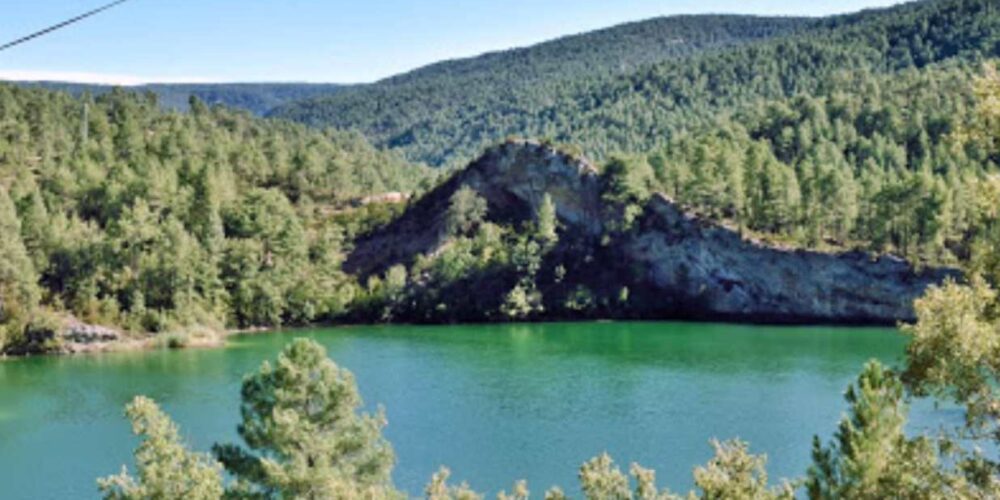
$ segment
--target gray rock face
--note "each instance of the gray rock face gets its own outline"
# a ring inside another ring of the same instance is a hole
[[[33,329],[27,333],[25,341],[0,354],[8,354],[16,356],[38,354],[65,354],[104,350],[118,345],[125,339],[122,333],[113,329],[97,325],[87,324],[72,316],[67,316],[46,327]]]
[[[954,270],[928,269],[919,272],[902,259],[886,256],[876,258],[863,252],[836,254],[780,248],[746,240],[738,232],[688,213],[664,195],[655,195],[647,204],[638,229],[615,235],[611,244],[617,262],[595,262],[597,266],[638,271],[618,274],[619,283],[605,283],[607,289],[628,286],[642,307],[641,317],[687,317],[775,322],[888,324],[915,319],[911,303],[929,286],[960,275]],[[603,219],[602,182],[597,170],[587,162],[534,142],[511,141],[487,151],[481,158],[412,205],[400,219],[358,243],[345,265],[346,271],[362,275],[379,272],[396,263],[410,263],[416,255],[433,253],[444,241],[445,216],[451,195],[464,184],[474,189],[488,201],[490,220],[513,224],[533,217],[546,193],[553,198],[563,231],[562,241],[571,239],[578,245],[596,247],[607,229]]]
[[[658,194],[649,203],[643,229],[624,244],[626,255],[646,270],[648,280],[662,296],[684,303],[697,316],[751,319],[763,321],[808,322],[890,323],[915,319],[912,304],[928,286],[941,282],[948,276],[959,277],[953,270],[929,269],[919,273],[904,260],[888,256],[875,258],[862,252],[835,254],[776,248],[744,240],[736,232],[685,213],[667,197]]]
[[[514,216],[528,217],[537,212],[546,193],[553,199],[559,220],[591,236],[599,236],[603,230],[601,218],[601,186],[597,169],[587,161],[570,156],[547,146],[531,142],[509,142],[489,151],[467,169],[461,177],[461,183],[473,188],[489,201],[491,211],[497,211]]]
[[[445,218],[452,194],[463,186],[470,186],[489,202],[489,219],[510,222],[531,218],[541,204],[546,192],[553,198],[559,219],[576,230],[596,237],[604,231],[600,216],[600,180],[597,170],[589,163],[535,142],[523,141],[509,141],[486,152],[482,157],[410,206],[404,215],[385,228],[358,242],[343,266],[347,272],[363,275],[380,271],[396,263],[409,262],[417,255],[430,253],[439,247],[445,234]]]
[[[78,321],[71,321],[65,328],[60,335],[64,342],[86,345],[107,343],[117,341],[121,339],[121,335],[118,331],[105,327],[83,323]]]

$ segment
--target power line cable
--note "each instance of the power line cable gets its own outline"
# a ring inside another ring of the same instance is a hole
[[[39,31],[15,40],[0,46],[0,51],[6,50],[52,32],[83,20],[87,18],[126,2],[127,0],[117,0],[62,22]]]

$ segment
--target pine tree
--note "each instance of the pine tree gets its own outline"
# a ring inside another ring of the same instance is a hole
[[[904,498],[931,498],[932,493],[943,484],[938,467],[935,451],[929,440],[922,438],[909,439],[903,431],[907,418],[907,409],[903,401],[903,386],[896,376],[876,361],[867,364],[855,384],[848,388],[845,398],[850,406],[849,415],[842,419],[832,443],[827,447],[822,446],[817,436],[813,440],[813,464],[809,469],[806,484],[809,496],[813,500],[850,498],[875,500],[889,497]]]
[[[488,211],[488,203],[471,188],[467,186],[462,186],[451,196],[450,205],[447,212],[446,227],[447,233],[452,236],[462,236],[467,235],[483,221]]]
[[[394,460],[393,450],[380,433],[386,422],[383,414],[370,415],[357,413],[362,404],[353,376],[329,360],[323,347],[311,340],[297,339],[284,349],[273,366],[267,362],[244,380],[242,387],[241,423],[237,429],[247,448],[234,445],[216,445],[215,450],[220,460],[238,481],[237,491],[268,497],[328,499],[348,499],[360,496],[391,497],[396,495],[391,484],[390,475]]]
[[[768,477],[766,471],[766,457],[750,454],[746,443],[739,441],[718,442],[713,440],[712,445],[715,450],[715,455],[706,466],[696,468],[694,472],[695,483],[700,491],[700,498],[708,500],[791,500],[795,497],[791,486],[786,483],[776,488],[771,488],[768,484]],[[692,492],[688,498],[696,497]]]
[[[40,297],[38,285],[38,277],[21,237],[21,227],[14,205],[9,197],[5,188],[0,187],[0,354],[14,343],[20,341],[26,325],[31,319]]]
[[[538,210],[537,219],[537,235],[539,242],[543,248],[550,248],[558,242],[557,226],[558,222],[556,208],[550,195],[546,193]]]
[[[151,399],[141,396],[135,398],[126,408],[126,414],[132,423],[133,432],[143,438],[135,453],[138,476],[133,478],[124,466],[120,474],[97,480],[104,499],[123,500],[166,499],[179,498],[198,500],[212,500],[221,498],[223,493],[222,466],[208,455],[189,451],[182,442],[177,427]]]

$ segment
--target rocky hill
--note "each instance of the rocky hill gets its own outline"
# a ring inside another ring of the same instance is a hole
[[[472,189],[487,202],[490,222],[513,227],[530,223],[547,194],[554,204],[560,227],[559,244],[548,252],[538,276],[547,304],[559,304],[582,285],[599,297],[626,289],[628,298],[615,315],[643,318],[691,318],[790,323],[835,323],[886,324],[913,319],[912,301],[928,287],[958,273],[945,269],[917,269],[901,259],[858,252],[835,254],[777,247],[745,238],[737,231],[694,215],[660,193],[645,201],[635,223],[625,230],[614,226],[615,208],[604,195],[607,180],[587,161],[534,142],[510,141],[487,151],[481,158],[417,201],[396,221],[359,241],[345,264],[348,272],[364,276],[380,274],[395,263],[411,264],[421,256],[435,256],[450,244],[445,222],[451,197],[462,185]],[[540,317],[565,319],[575,317],[571,311],[549,306]],[[559,265],[569,270],[564,278],[551,278],[547,268]]]

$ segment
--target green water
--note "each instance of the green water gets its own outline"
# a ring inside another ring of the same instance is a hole
[[[118,472],[136,444],[120,411],[135,393],[152,396],[174,417],[195,449],[207,450],[216,439],[235,439],[240,377],[274,355],[294,336],[309,336],[326,345],[332,358],[355,373],[367,405],[384,404],[390,424],[385,432],[397,450],[396,484],[416,495],[440,464],[450,465],[455,480],[468,480],[477,490],[493,493],[521,477],[538,493],[556,483],[573,490],[577,465],[606,449],[623,465],[635,461],[658,470],[658,478],[676,490],[691,486],[690,469],[710,458],[709,439],[739,437],[751,442],[753,451],[768,453],[771,478],[801,475],[808,464],[811,435],[830,436],[844,408],[841,393],[867,360],[874,357],[889,362],[899,361],[905,340],[893,330],[857,328],[802,328],[673,323],[588,323],[576,324],[419,327],[357,327],[301,331],[237,338],[226,349],[152,352],[17,360],[0,363],[0,499],[84,498],[95,496],[95,477]],[[931,417],[916,410],[916,425],[930,425]]]

